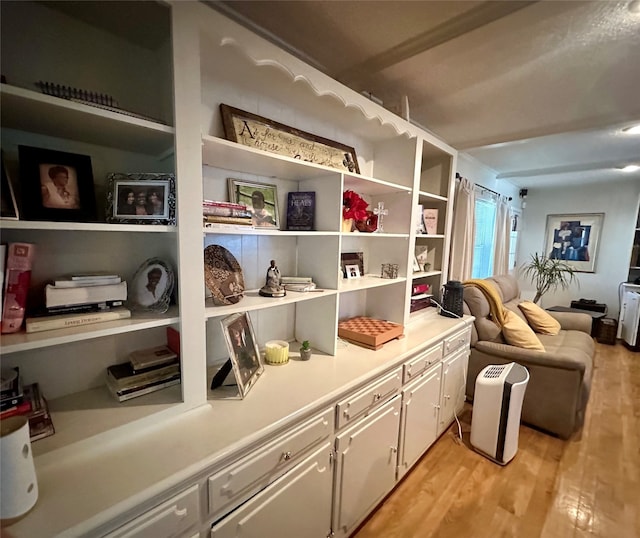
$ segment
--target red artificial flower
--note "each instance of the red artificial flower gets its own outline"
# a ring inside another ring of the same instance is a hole
[[[367,218],[367,211],[368,203],[352,190],[348,190],[343,193],[343,205],[342,214],[344,219],[362,220]]]

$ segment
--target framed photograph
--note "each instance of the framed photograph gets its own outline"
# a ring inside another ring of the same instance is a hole
[[[87,222],[96,221],[96,206],[91,161],[89,156],[75,154],[26,146],[18,146],[20,166],[21,197],[23,216],[26,220]]]
[[[156,225],[160,224],[171,225],[176,225],[175,175],[171,174],[157,173],[137,173],[133,174],[121,173],[112,173],[107,176],[108,182],[106,216],[109,223],[118,223],[149,224]]]
[[[361,275],[358,264],[350,264],[345,266],[346,278],[348,279],[352,279],[359,278]]]
[[[363,252],[342,252],[341,255],[341,267],[343,275],[343,278],[348,278],[347,274],[346,265],[357,265],[360,275],[364,277],[364,269]]]
[[[164,313],[168,310],[174,286],[174,273],[170,266],[164,261],[158,258],[149,258],[136,271],[132,280],[130,288],[128,290],[128,302],[131,309],[137,311],[144,311],[158,313]]]
[[[248,146],[297,159],[322,165],[345,172],[360,173],[357,157],[354,148],[345,145],[322,137],[293,128],[277,122],[221,103],[220,108],[225,136],[228,140]]]
[[[4,152],[0,152],[1,156],[1,174],[0,197],[1,207],[0,218],[10,220],[18,220],[19,214],[13,187],[9,178],[5,163]]]
[[[264,367],[258,347],[257,342],[250,319],[246,312],[231,315],[221,320],[222,329],[240,394],[243,399],[264,370]]]
[[[280,229],[280,223],[278,206],[277,189],[275,185],[265,184],[245,181],[240,179],[228,178],[228,182],[229,198],[231,202],[244,204],[251,213],[253,226],[259,228],[269,228]]]
[[[414,256],[413,261],[413,272],[421,272],[422,270],[421,266],[416,256]]]
[[[547,215],[547,221],[545,243],[545,253],[549,258],[563,260],[573,267],[576,272],[594,272],[598,244],[602,229],[604,213],[593,213],[591,214],[565,214]]]

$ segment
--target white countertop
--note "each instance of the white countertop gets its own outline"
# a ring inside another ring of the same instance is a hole
[[[335,357],[315,353],[309,361],[292,360],[283,366],[265,366],[265,371],[244,399],[212,400],[207,404],[144,429],[128,437],[120,436],[91,450],[69,451],[69,457],[62,457],[56,452],[36,458],[39,497],[37,503],[28,515],[7,529],[9,537],[85,536],[112,520],[178,485],[184,484],[236,457],[265,436],[274,434],[298,420],[335,403],[339,398],[375,377],[401,364],[410,356],[470,324],[473,318],[453,319],[436,315],[413,323],[405,328],[405,337],[385,344],[382,349],[374,352],[345,342]]]

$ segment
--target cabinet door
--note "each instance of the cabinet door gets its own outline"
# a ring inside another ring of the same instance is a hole
[[[331,444],[327,441],[308,458],[301,462],[298,466],[265,489],[212,527],[211,538],[264,538],[268,537],[289,538],[324,538],[330,534],[331,512],[331,494],[332,476],[330,462]]]
[[[421,377],[402,391],[402,410],[398,478],[404,475],[408,470],[436,439],[438,432],[438,421],[440,402],[440,395],[442,364],[438,364],[432,368]]]
[[[334,492],[334,521],[333,529],[337,536],[346,536],[395,485],[395,471],[397,463],[397,450],[400,410],[400,396],[398,395],[373,413],[336,437],[336,447],[337,459]]]
[[[438,435],[442,433],[451,423],[454,419],[455,414],[461,412],[465,399],[465,388],[469,350],[464,348],[450,357],[444,359],[443,364],[442,386],[440,415]]]

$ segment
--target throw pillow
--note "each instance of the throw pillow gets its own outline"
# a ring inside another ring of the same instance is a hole
[[[530,301],[524,301],[518,304],[520,309],[524,314],[529,324],[533,329],[537,333],[548,335],[557,335],[561,328],[560,323],[547,312],[536,304]]]
[[[505,322],[502,328],[503,335],[507,343],[514,346],[532,350],[545,351],[544,347],[536,335],[526,322],[513,312],[506,310]]]

